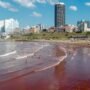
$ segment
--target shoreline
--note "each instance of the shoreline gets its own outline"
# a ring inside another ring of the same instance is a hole
[[[86,45],[90,46],[90,40],[49,40],[41,39],[37,39],[35,40],[0,40],[0,42],[45,42],[54,43],[58,43],[69,44],[74,45],[72,44],[77,45]]]
[[[35,42],[44,42],[57,43],[69,44],[74,45],[86,45],[90,46],[90,41],[88,40],[72,40],[74,41],[70,40],[32,40]]]

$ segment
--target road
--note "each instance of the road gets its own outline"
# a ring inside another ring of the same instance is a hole
[[[90,90],[90,49],[89,47],[82,47],[71,45],[67,45],[59,43],[38,42],[0,42],[0,90]]]

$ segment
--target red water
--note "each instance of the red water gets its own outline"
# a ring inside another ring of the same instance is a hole
[[[29,70],[29,68],[25,70],[15,72],[11,74],[10,73],[10,77],[16,77],[14,78],[9,79],[2,81],[0,81],[0,90],[90,90],[90,69],[89,71],[90,67],[90,48],[83,47],[79,47],[79,48],[74,46],[74,47],[67,46],[65,47],[67,51],[68,57],[64,60],[58,65],[53,67],[46,70],[41,71],[37,72],[28,72]],[[55,47],[54,53],[58,58],[61,54],[61,57],[64,53],[61,51],[56,47]]]

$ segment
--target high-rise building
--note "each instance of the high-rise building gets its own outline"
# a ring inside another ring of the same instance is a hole
[[[5,33],[8,34],[13,33],[14,29],[19,28],[19,22],[16,20],[12,18],[4,20],[0,20],[0,31],[1,33]]]
[[[90,21],[86,21],[82,20],[77,22],[78,30],[80,32],[90,32]]]
[[[55,27],[57,28],[65,25],[65,4],[63,3],[58,3],[56,4],[55,5]]]
[[[87,23],[87,27],[90,28],[90,21],[84,21]]]

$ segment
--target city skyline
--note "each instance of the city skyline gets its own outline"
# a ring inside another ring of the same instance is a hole
[[[55,2],[55,3],[58,2],[58,0],[22,0],[24,1],[20,0],[0,0],[0,12],[3,12],[0,15],[0,20],[6,19],[9,18],[13,18],[17,19],[20,23],[20,26],[23,27],[27,26],[28,25],[33,26],[31,25],[40,24],[38,23],[43,24],[49,26],[54,26],[54,4],[53,2]],[[61,2],[65,3],[66,9],[66,24],[74,24],[74,25],[76,24],[78,20],[84,19],[86,20],[90,20],[90,15],[89,11],[90,7],[90,1],[88,0],[59,0],[60,3]]]

